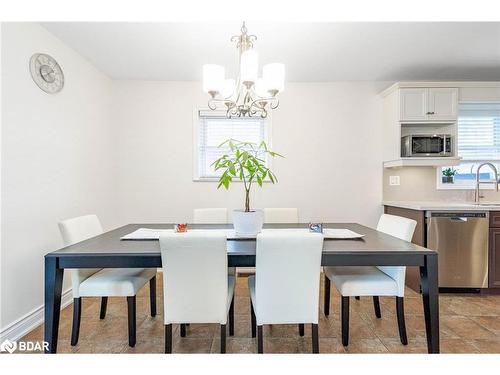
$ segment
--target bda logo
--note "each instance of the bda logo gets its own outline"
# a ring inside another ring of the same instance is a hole
[[[0,352],[6,352],[13,353],[16,349],[18,344],[7,339],[0,345]]]

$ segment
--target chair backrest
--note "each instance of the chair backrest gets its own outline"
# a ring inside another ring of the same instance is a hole
[[[65,220],[58,223],[60,232],[65,245],[68,246],[85,240],[103,233],[103,230],[100,221],[96,215],[87,215]],[[79,285],[89,277],[101,269],[71,269],[72,292],[74,298],[79,298]]]
[[[415,220],[393,215],[383,214],[380,218],[377,226],[377,230],[401,239],[410,242],[413,236],[417,223]],[[398,296],[404,296],[405,280],[405,275],[406,267],[380,266],[378,268],[396,281],[398,285]]]
[[[270,231],[257,235],[256,260],[256,284],[255,288],[256,298],[256,312],[257,324],[275,324],[318,323],[319,292],[321,259],[323,244],[323,235],[312,233],[285,233],[277,231]]]
[[[228,297],[227,252],[226,236],[224,233],[196,231],[198,232],[176,233],[168,234],[160,238],[161,255],[163,268],[164,312],[165,324],[178,323],[213,323],[226,324],[227,319]]]
[[[298,208],[264,208],[264,223],[299,223],[298,212]]]
[[[204,208],[202,209],[193,209],[194,224],[224,224],[228,222],[227,217],[227,208]]]

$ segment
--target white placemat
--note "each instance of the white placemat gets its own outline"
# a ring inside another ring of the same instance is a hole
[[[174,229],[163,229],[139,228],[137,230],[122,237],[121,240],[158,240],[161,235],[174,232]],[[323,235],[325,239],[354,239],[363,237],[364,235],[352,231],[348,229],[336,228],[337,229],[327,228],[323,228]],[[189,232],[202,232],[213,231],[225,233],[228,239],[256,238],[253,236],[237,236],[233,229],[188,229]],[[309,229],[305,228],[276,228],[274,229],[263,229],[262,232],[293,232],[297,233],[304,232],[309,232]]]
[[[360,234],[355,232],[348,229],[338,228],[332,229],[334,228],[323,228],[323,234],[325,238],[338,239],[353,239],[360,238],[364,237],[364,234]]]

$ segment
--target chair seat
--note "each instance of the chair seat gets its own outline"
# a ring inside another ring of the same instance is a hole
[[[140,288],[141,288],[152,278],[157,274],[157,269],[129,268],[123,269],[103,269],[92,275],[81,283],[79,287],[79,295],[83,297],[95,297],[106,296],[110,297],[127,296],[135,296]]]
[[[340,266],[342,267],[324,267],[325,276],[329,278],[335,285],[342,296],[398,296],[398,286],[395,280],[377,268],[372,266],[353,267]]]

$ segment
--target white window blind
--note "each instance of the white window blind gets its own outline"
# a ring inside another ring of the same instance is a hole
[[[228,118],[223,115],[218,115],[211,112],[199,111],[198,148],[198,178],[215,178],[220,176],[221,172],[214,170],[212,163],[218,158],[229,151],[229,147],[219,148],[218,146],[228,139],[233,139],[244,142],[251,142],[259,145],[263,140],[268,144],[267,134],[266,119],[258,118]]]
[[[500,103],[464,103],[460,105],[458,124],[458,154],[465,161],[485,161],[500,160]]]

